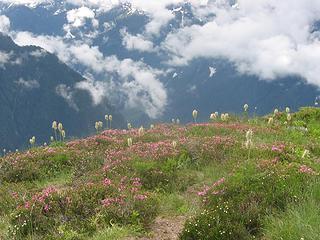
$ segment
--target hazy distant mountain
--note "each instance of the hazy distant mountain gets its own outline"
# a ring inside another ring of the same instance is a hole
[[[8,149],[13,149],[28,144],[28,139],[35,135],[38,143],[48,142],[52,133],[51,124],[53,120],[61,121],[64,125],[66,130],[67,136],[82,136],[94,131],[94,121],[103,119],[105,113],[114,114],[114,126],[124,126],[121,116],[113,111],[105,99],[100,105],[93,106],[92,99],[87,90],[81,90],[81,82],[86,81],[83,77],[63,63],[54,55],[38,47],[31,46],[21,47],[17,45],[7,36],[0,34],[0,116],[0,147]]]

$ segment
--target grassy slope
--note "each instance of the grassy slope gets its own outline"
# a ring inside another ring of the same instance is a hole
[[[139,135],[137,128],[129,131],[110,130],[89,138],[51,146],[31,149],[27,152],[10,154],[0,160],[0,239],[122,239],[129,236],[142,236],[150,232],[150,223],[158,216],[168,217],[177,216],[191,217],[180,237],[184,239],[206,239],[200,236],[212,236],[207,239],[252,239],[320,239],[319,225],[320,221],[319,213],[320,195],[318,174],[320,170],[319,162],[320,152],[320,113],[319,109],[307,108],[295,114],[289,127],[283,124],[286,118],[285,114],[279,114],[272,125],[267,125],[267,120],[263,118],[246,120],[232,117],[227,123],[218,120],[213,123],[182,126],[178,125],[159,125]],[[249,150],[244,146],[246,130],[253,129],[253,147]],[[222,206],[227,202],[233,208],[226,215],[213,209],[217,206]],[[133,140],[133,146],[127,147],[127,140],[130,136]],[[301,126],[308,126],[309,132],[302,131]],[[302,158],[304,150],[309,150],[310,154]],[[212,215],[219,216],[219,221],[212,219]],[[264,180],[269,186],[275,184],[272,188],[264,186]],[[177,141],[177,146],[173,147],[172,141]],[[224,177],[224,183],[216,183]],[[215,214],[203,214],[214,211]]]

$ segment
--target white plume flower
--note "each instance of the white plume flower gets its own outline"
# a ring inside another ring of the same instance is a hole
[[[172,141],[172,145],[174,149],[177,147],[177,141]]]
[[[144,134],[144,130],[143,126],[141,126],[138,131],[139,136],[142,136]]]
[[[193,110],[192,115],[193,118],[196,123],[196,121],[198,115],[198,111],[197,110]]]
[[[285,111],[287,112],[285,113],[290,113],[290,108],[288,107],[286,107]]]
[[[132,138],[128,138],[127,141],[128,147],[131,147],[133,145],[133,141]]]
[[[247,112],[249,107],[249,105],[248,104],[244,104],[243,108],[245,112]]]
[[[292,119],[292,117],[290,113],[287,113],[287,120],[289,123]]]
[[[52,129],[57,130],[58,126],[57,127],[57,122],[55,121],[53,121],[52,125]]]
[[[246,133],[246,140],[245,145],[247,149],[251,148],[253,144],[252,140],[253,136],[253,132],[252,129],[249,129]]]
[[[59,122],[58,127],[59,132],[61,132],[63,129],[63,125],[64,124],[60,123]]]

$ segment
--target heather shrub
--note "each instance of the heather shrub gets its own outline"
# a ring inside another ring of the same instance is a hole
[[[3,160],[0,169],[0,180],[7,182],[16,182],[32,181],[56,176],[60,172],[70,169],[72,163],[70,155],[66,153],[61,153],[52,149],[48,152],[42,153],[39,151],[35,152],[32,154],[29,152],[23,155],[21,154],[14,154]]]
[[[47,237],[44,239],[60,239],[64,238],[63,233],[60,232],[61,228],[66,229],[65,234],[78,233],[75,235],[91,235],[99,229],[115,223],[122,225],[134,224],[146,227],[150,224],[157,214],[158,210],[158,203],[155,197],[141,189],[141,183],[139,178],[130,178],[124,177],[118,180],[113,180],[106,178],[97,183],[90,182],[81,184],[76,187],[68,189],[64,191],[51,187],[42,190],[27,197],[20,198],[16,209],[11,216],[10,223],[10,234],[17,239],[24,239],[34,235]]]
[[[296,167],[290,166],[290,164],[276,164],[275,166],[259,167],[250,164],[245,166],[240,169],[232,176],[214,183],[212,187],[206,189],[199,194],[203,196],[204,210],[192,220],[187,222],[181,235],[181,239],[249,239],[260,236],[264,217],[268,214],[279,211],[284,211],[289,203],[299,201],[301,194],[306,188],[313,177],[307,174],[300,173]]]

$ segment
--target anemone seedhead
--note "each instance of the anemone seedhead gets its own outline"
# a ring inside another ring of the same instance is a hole
[[[112,121],[112,115],[109,115],[109,121]]]
[[[29,141],[31,145],[34,145],[36,141],[36,139],[34,135]]]
[[[64,139],[66,137],[66,133],[65,130],[62,130],[61,133],[62,138]]]
[[[210,120],[215,120],[217,117],[218,116],[214,113],[211,113],[210,116]]]
[[[180,124],[180,119],[176,119],[176,124]]]
[[[64,124],[60,123],[59,122],[58,127],[59,132],[61,132],[63,129],[63,125]]]
[[[127,126],[128,130],[132,129],[132,127],[131,123],[127,123]]]
[[[195,122],[196,120],[198,115],[198,111],[197,110],[193,110],[192,115]]]
[[[249,105],[248,104],[244,104],[243,108],[246,113],[249,107]]]
[[[292,117],[290,113],[287,113],[287,120],[289,123],[292,119]]]
[[[249,129],[246,133],[246,140],[245,144],[246,148],[251,148],[253,144],[252,137],[253,139],[253,133],[252,129]]]
[[[228,113],[225,113],[221,114],[221,120],[224,121],[228,121],[229,117],[229,114]]]
[[[276,108],[274,111],[274,115],[277,115],[279,112],[280,111]]]
[[[143,135],[144,131],[144,130],[143,126],[141,126],[138,131],[139,136]]]
[[[95,128],[97,131],[103,128],[103,122],[99,121],[98,121],[96,122],[95,123]]]
[[[51,143],[52,142],[54,142],[54,137],[52,135],[50,138]]]
[[[53,121],[52,124],[52,129],[57,130],[58,126],[57,122],[55,121]]]
[[[285,111],[287,112],[285,113],[290,113],[290,108],[288,107],[286,107]]]
[[[172,141],[172,145],[174,149],[177,147],[177,141]]]
[[[270,117],[268,120],[268,124],[271,125],[272,125],[274,121],[273,117]]]
[[[132,138],[128,138],[127,141],[128,147],[131,147],[133,145],[133,141]]]
[[[150,129],[154,129],[155,125],[154,127],[154,124],[151,124],[150,127]]]

